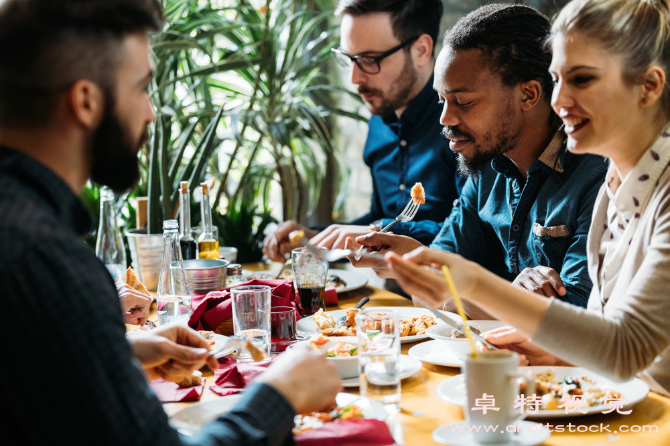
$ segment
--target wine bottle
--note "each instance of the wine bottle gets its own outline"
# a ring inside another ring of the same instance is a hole
[[[190,195],[188,186],[188,182],[180,182],[181,189],[180,192],[180,246],[183,260],[189,260],[196,259],[196,252],[197,248],[196,243],[192,236],[190,212]]]
[[[164,238],[164,249],[162,266],[159,278],[157,293],[158,315],[159,325],[175,322],[187,323],[192,315],[192,296],[190,287],[183,264],[180,250],[178,224],[177,220],[167,220],[163,222]]]
[[[109,189],[105,187],[100,190],[100,220],[98,230],[96,246],[96,255],[105,265],[115,281],[125,280],[126,262],[126,257],[125,246],[116,222],[116,216],[114,208],[114,193]]]

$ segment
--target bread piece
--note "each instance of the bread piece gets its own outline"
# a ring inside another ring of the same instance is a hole
[[[319,311],[313,315],[313,319],[316,324],[322,331],[326,329],[334,328],[336,323],[335,319],[330,315],[326,314],[323,309],[319,309]]]
[[[421,318],[423,321],[426,327],[430,327],[436,325],[436,322],[433,316],[427,315],[422,315]]]
[[[146,295],[151,295],[147,289],[144,284],[140,281],[137,275],[131,267],[128,267],[126,274],[126,284],[132,288]]]
[[[342,325],[345,327],[354,327],[356,324],[355,318],[357,313],[361,310],[360,309],[352,308],[346,310],[346,314],[347,318],[346,322]]]
[[[400,337],[404,337],[409,336],[410,331],[412,327],[412,323],[409,321],[400,324]]]

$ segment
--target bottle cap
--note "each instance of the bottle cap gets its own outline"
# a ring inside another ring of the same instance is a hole
[[[233,276],[242,275],[242,268],[241,264],[229,264],[226,269],[228,277],[229,276]]]
[[[178,229],[178,221],[176,220],[165,220],[163,223],[163,229]]]
[[[188,192],[188,182],[184,181],[182,181],[181,183],[180,181],[181,193],[182,194],[187,194]]]
[[[201,186],[203,195],[209,195],[209,189],[207,183],[201,183]]]

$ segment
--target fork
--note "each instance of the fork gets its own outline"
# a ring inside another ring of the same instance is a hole
[[[415,203],[412,197],[409,202],[403,211],[397,216],[395,220],[390,223],[381,230],[380,233],[385,233],[395,224],[399,222],[407,222],[412,221],[418,211],[420,205],[419,203]],[[363,255],[367,253],[369,247],[363,246],[361,247],[354,257],[356,261],[359,261]]]

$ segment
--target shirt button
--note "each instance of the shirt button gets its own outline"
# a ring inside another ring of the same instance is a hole
[[[405,147],[407,144],[406,140],[401,140],[400,143],[399,143],[401,147]]]
[[[404,184],[400,184],[399,186],[399,190],[401,191],[405,191],[406,189],[406,185]]]
[[[520,226],[518,224],[514,224],[512,228],[514,232],[518,232],[520,230]]]

